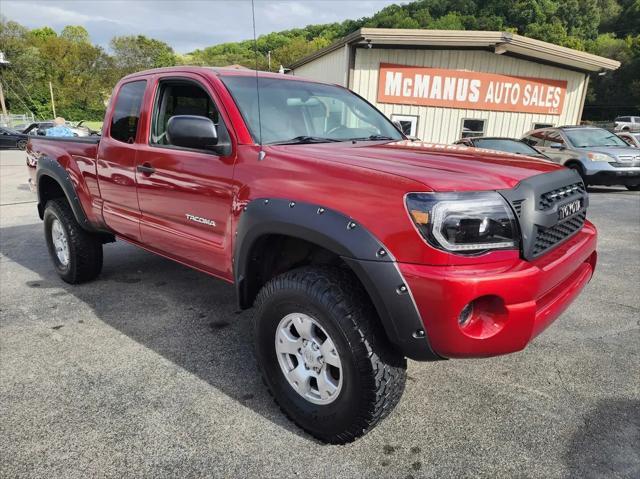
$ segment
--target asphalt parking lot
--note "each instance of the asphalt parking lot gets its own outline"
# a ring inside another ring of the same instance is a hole
[[[4,477],[362,477],[521,477],[640,478],[640,195],[620,188],[593,188],[589,215],[600,230],[599,268],[579,300],[551,327],[522,353],[490,359],[409,364],[407,391],[394,413],[367,436],[347,446],[329,446],[318,443],[286,420],[263,388],[251,352],[250,311],[236,314],[232,288],[216,280],[120,242],[106,246],[103,274],[96,282],[72,287],[58,279],[48,257],[33,195],[27,190],[23,151],[1,151],[0,160],[0,476]]]

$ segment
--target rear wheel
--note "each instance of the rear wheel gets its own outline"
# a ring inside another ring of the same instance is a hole
[[[366,433],[391,412],[401,398],[406,382],[406,359],[391,347],[379,325],[375,311],[361,286],[350,272],[338,268],[324,267],[305,267],[285,273],[273,279],[264,286],[257,299],[257,312],[254,322],[256,358],[266,384],[284,413],[299,426],[322,441],[333,443],[347,443]]]
[[[47,246],[57,272],[64,281],[73,284],[91,280],[98,276],[102,268],[103,257],[102,250],[102,241],[96,236],[81,228],[77,221],[68,203],[63,199],[55,199],[47,202],[44,214],[44,227]]]
[[[635,184],[637,185],[626,185],[626,188],[631,191],[639,191],[640,189],[640,184]]]

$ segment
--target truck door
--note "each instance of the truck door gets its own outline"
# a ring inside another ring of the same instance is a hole
[[[233,172],[235,153],[228,127],[219,109],[215,94],[205,81],[195,74],[180,74],[179,77],[159,78],[156,85],[148,141],[143,141],[137,156],[138,168],[136,173],[141,214],[141,235],[144,244],[170,257],[225,278],[231,278],[231,244],[230,221],[234,193]],[[178,115],[195,115],[211,119],[216,126],[219,140],[217,145],[212,149],[185,148],[171,144],[166,132],[169,119]]]
[[[97,171],[104,221],[110,227],[118,234],[136,241],[140,241],[140,230],[139,226],[140,210],[138,202],[135,173],[137,149],[136,141],[139,132],[140,114],[147,82],[145,79],[122,84],[116,93],[110,118],[104,118],[108,123],[98,148]]]

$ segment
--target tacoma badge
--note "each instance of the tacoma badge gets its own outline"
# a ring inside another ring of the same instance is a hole
[[[197,216],[191,215],[193,214],[185,214],[187,220],[203,224],[214,227],[216,226],[216,224],[213,220]]]

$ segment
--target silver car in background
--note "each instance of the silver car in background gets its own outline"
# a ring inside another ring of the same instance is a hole
[[[616,134],[630,146],[637,148],[640,148],[640,133],[621,132]]]
[[[640,116],[621,116],[614,119],[615,126],[614,130],[617,132],[621,131],[626,132],[640,132]]]
[[[527,143],[543,153],[555,162],[577,171],[581,176],[586,185],[624,185],[630,190],[640,190],[640,151],[628,145],[614,133],[601,128],[586,126],[565,126],[534,130],[526,134],[522,139]]]

